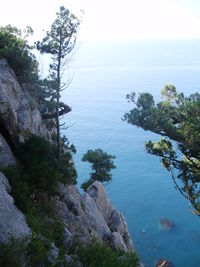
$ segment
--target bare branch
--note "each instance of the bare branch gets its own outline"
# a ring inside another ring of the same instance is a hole
[[[71,110],[71,108],[67,105],[61,102],[59,104],[59,108],[62,110],[59,110],[59,117],[70,112]],[[52,113],[46,113],[42,114],[42,119],[44,120],[49,119],[56,118],[57,113],[56,112],[56,111]]]

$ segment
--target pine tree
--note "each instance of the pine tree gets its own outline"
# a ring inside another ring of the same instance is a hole
[[[69,111],[69,107],[60,101],[60,95],[61,91],[65,89],[66,85],[62,80],[62,77],[65,70],[69,61],[69,57],[76,43],[77,33],[79,26],[80,22],[76,16],[70,13],[70,11],[63,6],[61,6],[56,18],[51,27],[51,30],[46,33],[46,37],[43,38],[42,42],[38,42],[37,45],[38,50],[42,53],[46,53],[51,54],[52,58],[52,62],[50,65],[50,77],[53,82],[52,84],[54,93],[53,96],[55,99],[55,114],[57,133],[57,148],[58,158],[60,158],[61,146],[60,127],[59,116],[63,115]]]

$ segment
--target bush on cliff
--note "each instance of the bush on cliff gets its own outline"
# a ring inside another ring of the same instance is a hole
[[[111,249],[108,245],[99,243],[95,241],[91,242],[93,243],[83,246],[79,246],[77,253],[84,267],[109,267],[138,267],[139,265],[139,261],[138,257],[135,252],[131,253],[127,253],[123,251]]]
[[[9,167],[3,170],[4,173],[8,178],[12,188],[11,194],[15,200],[16,205],[25,215],[29,226],[33,232],[46,238],[57,245],[62,251],[63,241],[64,226],[58,215],[56,213],[53,205],[50,200],[50,196],[54,195],[56,192],[57,185],[59,181],[70,184],[72,183],[76,183],[76,172],[73,165],[71,153],[70,151],[74,151],[74,147],[66,143],[66,147],[62,149],[67,151],[63,152],[63,156],[59,162],[55,154],[56,148],[43,138],[36,136],[34,136],[19,147],[16,153],[19,162],[17,167]]]
[[[37,136],[33,136],[27,141],[19,147],[16,153],[18,159],[21,167],[24,174],[24,178],[27,182],[29,186],[35,190],[42,191],[46,191],[50,193],[55,192],[58,181],[62,181],[66,184],[76,184],[76,173],[75,169],[73,165],[71,152],[69,151],[73,149],[69,145],[66,149],[66,152],[62,154],[60,161],[56,159],[56,147],[43,138]]]
[[[24,32],[24,36],[22,35],[22,31],[17,28],[10,25],[4,27],[0,27],[0,59],[5,58],[8,62],[12,69],[13,69],[21,84],[28,83],[33,80],[37,80],[38,76],[38,63],[34,55],[30,52],[33,47],[29,46],[26,38],[34,32],[28,25]]]

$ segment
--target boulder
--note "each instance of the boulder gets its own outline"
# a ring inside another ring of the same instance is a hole
[[[18,210],[14,204],[13,198],[7,193],[10,192],[10,186],[7,179],[6,178],[1,172],[0,174],[0,243],[6,243],[8,242],[10,237],[13,237],[18,239],[22,239],[26,237],[30,236],[31,232],[27,224],[24,216],[20,210]]]

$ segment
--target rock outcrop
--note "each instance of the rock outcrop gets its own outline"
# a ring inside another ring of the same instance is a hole
[[[7,243],[10,237],[13,237],[18,239],[22,239],[29,236],[31,232],[27,224],[24,216],[21,211],[16,208],[14,204],[14,200],[13,199],[9,194],[11,190],[9,183],[5,176],[0,171],[0,243]]]
[[[23,142],[25,138],[29,137],[32,134],[43,136],[47,138],[50,138],[49,134],[45,126],[43,125],[41,116],[39,111],[34,101],[30,96],[27,91],[23,90],[18,82],[16,77],[14,73],[5,60],[0,60],[0,132],[4,137],[11,148],[16,146],[19,142]]]
[[[77,186],[72,185],[67,187],[60,183],[58,193],[59,197],[54,197],[52,200],[55,206],[58,213],[63,220],[67,228],[68,234],[67,236],[82,241],[83,243],[90,242],[94,238],[100,241],[100,242],[105,241],[109,242],[111,247],[115,248],[119,248],[125,251],[133,251],[133,244],[129,234],[126,222],[124,218],[120,212],[114,208],[106,193],[104,188],[102,184],[98,182],[94,182],[82,196],[81,196],[76,187]]]
[[[107,241],[114,248],[119,248],[125,251],[133,251],[133,244],[129,234],[126,222],[122,214],[114,208],[106,193],[102,183],[94,182],[82,196],[75,185],[66,186],[59,182],[57,195],[50,199],[54,204],[56,214],[61,218],[65,225],[64,232],[64,242],[67,247],[73,246],[73,241],[78,239],[81,243],[88,243],[94,238],[100,242]],[[26,91],[21,88],[14,73],[10,68],[5,60],[0,60],[0,167],[5,167],[9,165],[15,165],[17,162],[13,153],[18,145],[33,134],[45,137],[47,139],[51,140],[51,134],[43,124],[41,115],[35,103]],[[20,239],[31,235],[31,231],[28,226],[24,214],[14,205],[14,201],[10,193],[11,189],[8,181],[4,175],[0,171],[0,243],[7,243],[10,236]],[[52,262],[56,261],[59,252],[52,242],[52,252],[49,257]]]

